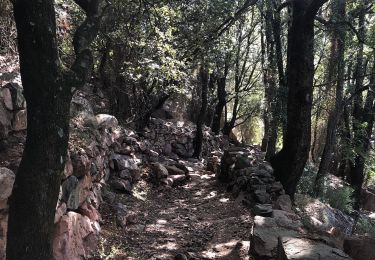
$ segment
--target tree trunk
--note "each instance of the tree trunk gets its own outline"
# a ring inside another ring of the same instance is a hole
[[[314,67],[313,60],[314,30],[314,19],[316,14],[319,9],[325,2],[324,0],[318,0],[312,1],[303,0],[291,2],[292,12],[292,20],[288,35],[287,70],[288,99],[287,118],[287,127],[282,150],[273,157],[271,161],[276,176],[282,183],[287,194],[294,198],[297,184],[303,172],[305,164],[308,158],[311,135],[311,115],[313,88]]]
[[[52,259],[52,239],[54,224],[54,213],[58,197],[60,182],[64,166],[64,161],[66,157],[69,134],[69,116],[70,94],[65,87],[60,85],[57,50],[56,41],[56,31],[54,6],[52,0],[38,1],[23,0],[14,2],[14,13],[17,26],[21,73],[25,97],[27,102],[28,109],[27,132],[27,139],[21,163],[17,173],[14,187],[10,202],[10,208],[8,230],[7,259]]]
[[[364,180],[365,155],[368,151],[369,140],[370,140],[372,131],[374,118],[373,113],[373,109],[374,95],[370,88],[367,95],[366,100],[364,105],[362,94],[355,94],[352,114],[353,118],[352,124],[353,130],[353,144],[356,149],[361,151],[361,153],[357,154],[353,162],[350,162],[350,170],[348,180],[351,185],[354,189],[354,197],[355,201],[354,208],[359,210],[361,202],[361,193]],[[364,44],[360,43],[357,55],[357,61],[354,75],[355,79],[355,92],[359,91],[363,86],[365,76],[364,48]],[[365,40],[366,34],[366,29],[365,25],[366,15],[366,7],[367,1],[360,4],[362,4],[358,20],[358,32],[361,38]],[[370,84],[371,85],[375,83],[375,77],[371,75]],[[362,132],[362,124],[367,123],[366,131]],[[372,73],[375,71],[375,66],[374,63]]]
[[[207,99],[208,90],[208,86],[209,76],[207,68],[203,67],[201,67],[200,72],[201,94],[201,104],[200,113],[197,120],[196,127],[196,134],[193,143],[194,150],[193,157],[197,158],[201,157],[203,141],[203,126],[206,114],[207,109],[208,97]]]
[[[217,81],[217,94],[218,102],[215,108],[214,116],[212,124],[212,130],[215,134],[219,134],[221,127],[221,119],[224,108],[226,104],[226,74],[225,77],[220,77]]]
[[[343,107],[344,74],[345,72],[344,56],[345,48],[345,28],[342,26],[337,26],[333,29],[331,43],[331,52],[329,66],[332,66],[332,71],[337,74],[336,87],[336,93],[335,106],[328,119],[327,130],[325,144],[314,186],[314,193],[317,195],[322,193],[323,189],[323,179],[327,172],[331,162],[333,150],[336,143],[336,131]],[[332,2],[332,17],[334,21],[345,21],[345,10],[346,0],[336,0]]]
[[[52,259],[52,238],[54,230],[54,219],[60,184],[66,158],[69,138],[69,114],[72,89],[82,86],[91,73],[92,57],[88,47],[96,35],[98,22],[98,1],[92,1],[88,4],[81,0],[76,2],[86,11],[87,17],[84,23],[78,28],[73,41],[76,59],[69,72],[60,69],[56,39],[56,29],[54,5],[54,0],[15,0],[13,4],[18,36],[18,44],[21,74],[25,97],[27,102],[27,138],[22,159],[19,167],[10,201],[7,240],[7,260]]]

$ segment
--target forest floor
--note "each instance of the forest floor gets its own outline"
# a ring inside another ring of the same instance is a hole
[[[252,219],[250,211],[234,199],[230,194],[226,192],[224,187],[217,183],[214,174],[197,168],[189,182],[182,186],[169,189],[165,189],[161,187],[154,187],[144,180],[140,181],[134,189],[133,195],[118,195],[117,200],[122,203],[136,215],[135,222],[123,228],[117,226],[113,211],[107,203],[101,209],[103,220],[100,246],[97,258],[104,259],[217,259],[236,259],[241,260],[250,259],[248,252],[250,244],[250,236],[252,224]]]

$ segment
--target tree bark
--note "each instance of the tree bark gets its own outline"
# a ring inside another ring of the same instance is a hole
[[[313,87],[314,67],[313,61],[314,29],[314,19],[319,8],[327,1],[323,0],[313,0],[291,1],[292,16],[292,20],[288,35],[287,68],[288,101],[287,116],[287,127],[282,150],[271,159],[271,163],[275,171],[275,175],[282,183],[287,194],[294,198],[297,184],[303,172],[309,153],[311,134],[311,115]]]
[[[72,89],[82,86],[91,74],[92,56],[88,48],[96,33],[98,17],[97,13],[99,1],[92,1],[87,5],[86,1],[75,1],[83,8],[87,15],[86,19],[82,25],[78,28],[73,41],[76,58],[71,70],[67,71],[60,68],[56,38],[56,27],[54,5],[54,0],[15,0],[13,4],[18,36],[18,44],[21,74],[25,97],[27,102],[27,138],[22,159],[19,167],[10,201],[6,256],[8,260],[52,259],[52,238],[54,230],[54,216],[59,192],[59,188],[67,153],[69,134],[69,114]]]
[[[226,58],[226,60],[224,66],[224,72],[222,76],[217,79],[217,94],[218,102],[215,108],[213,120],[211,129],[215,134],[219,134],[221,127],[221,120],[225,105],[226,105],[227,94],[226,91],[226,83],[229,67],[229,65]]]

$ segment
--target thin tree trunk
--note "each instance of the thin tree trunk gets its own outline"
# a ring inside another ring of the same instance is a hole
[[[194,150],[193,157],[197,158],[201,157],[203,141],[203,126],[206,114],[208,101],[207,98],[208,90],[209,76],[207,68],[202,65],[199,75],[200,75],[201,91],[201,106],[200,113],[197,120],[196,127],[196,134],[193,143]]]
[[[345,46],[345,28],[342,26],[338,26],[332,31],[331,52],[329,66],[332,66],[331,70],[337,74],[335,107],[331,113],[328,120],[325,144],[318,171],[314,185],[314,193],[317,195],[322,193],[323,189],[323,179],[327,172],[331,162],[333,150],[336,143],[336,131],[343,107],[344,74],[345,70],[344,58]],[[345,21],[345,10],[346,0],[336,0],[332,2],[332,16],[335,21]],[[338,65],[334,65],[335,62]]]

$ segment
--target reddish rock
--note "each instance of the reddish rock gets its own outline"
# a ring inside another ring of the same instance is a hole
[[[77,212],[83,215],[83,216],[87,216],[90,220],[94,221],[98,221],[101,220],[100,214],[97,209],[90,204],[86,202],[85,202],[78,208]]]
[[[86,248],[88,244],[85,242],[90,234],[95,234],[95,230],[93,227],[94,223],[87,217],[74,212],[68,212],[68,214],[63,216],[56,226],[54,240],[53,245],[54,259],[56,260],[77,259],[88,258],[91,252],[96,249],[96,244],[89,242],[90,248]]]
[[[81,179],[79,181],[79,205],[81,205],[86,201],[89,196],[90,195],[93,184],[91,175],[86,175]]]
[[[54,222],[55,224],[61,220],[62,216],[66,213],[67,209],[67,207],[66,203],[62,202],[64,203],[60,203],[62,204],[56,209]]]

